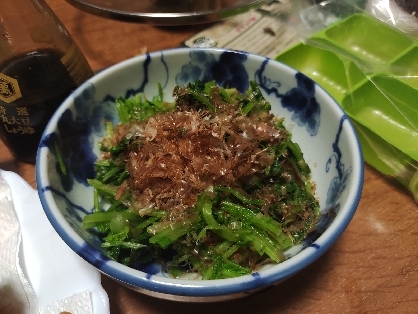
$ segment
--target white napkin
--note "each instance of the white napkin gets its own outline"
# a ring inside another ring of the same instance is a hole
[[[16,216],[9,200],[6,196],[11,194],[3,187],[4,193],[0,193],[0,273],[0,313],[28,313],[33,314],[38,313],[38,309],[36,296],[30,285],[26,279],[20,267],[18,253],[21,240],[19,224]],[[6,181],[0,181],[1,186]]]
[[[44,213],[37,194],[21,177],[14,173],[0,170],[0,313],[33,314],[58,314],[62,312],[68,312],[74,314],[104,314],[109,313],[108,297],[100,282],[100,273],[76,254],[67,246],[53,229]]]

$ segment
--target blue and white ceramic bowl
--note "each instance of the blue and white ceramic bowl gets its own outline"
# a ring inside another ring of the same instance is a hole
[[[55,230],[74,251],[106,275],[135,290],[161,298],[184,301],[216,301],[242,297],[280,282],[304,268],[320,257],[338,239],[349,223],[356,210],[361,194],[363,183],[363,163],[361,149],[352,125],[339,105],[316,83],[304,75],[285,65],[267,58],[243,52],[219,49],[193,49],[183,48],[147,54],[130,59],[104,70],[78,88],[58,109],[45,130],[37,156],[36,173],[39,196],[46,214]],[[316,229],[308,235],[303,244],[286,251],[288,259],[280,264],[269,265],[253,274],[231,279],[209,280],[174,279],[158,271],[157,264],[145,272],[133,269],[109,259],[103,252],[100,239],[96,233],[83,229],[82,218],[93,210],[93,188],[88,186],[86,179],[95,176],[94,162],[100,155],[98,143],[104,134],[103,119],[118,123],[114,100],[119,97],[128,97],[137,93],[143,93],[149,98],[158,94],[158,83],[162,84],[167,101],[175,84],[183,84],[198,79],[203,81],[214,80],[220,85],[234,87],[241,91],[246,90],[250,80],[256,80],[275,114],[285,117],[286,127],[292,132],[294,140],[299,144],[312,171],[312,178],[316,185],[316,195],[321,205],[321,217]],[[67,175],[60,174],[55,146],[59,146],[67,167]]]

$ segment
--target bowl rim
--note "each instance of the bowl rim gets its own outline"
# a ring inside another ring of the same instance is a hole
[[[85,260],[107,275],[134,289],[141,289],[163,294],[194,297],[208,297],[246,293],[264,288],[285,279],[306,267],[323,255],[341,235],[348,225],[354,215],[361,197],[364,180],[364,163],[360,143],[353,125],[350,121],[346,119],[347,126],[344,128],[354,149],[350,152],[353,156],[353,173],[347,198],[347,202],[341,207],[337,216],[324,233],[311,245],[289,259],[271,267],[248,275],[229,279],[203,280],[176,279],[151,275],[110,260],[103,264],[99,265],[94,253],[95,249],[84,241],[72,228],[61,213],[53,200],[52,191],[44,188],[50,185],[47,173],[47,164],[46,149],[38,148],[36,164],[36,176],[37,188],[41,203],[46,215],[54,229],[68,246]],[[46,127],[42,138],[54,130],[53,126],[66,108],[73,103],[73,95],[83,89],[86,83],[95,83],[105,78],[109,73],[143,61],[147,58],[160,57],[163,53],[165,58],[170,55],[189,53],[192,48],[176,48],[157,51],[133,57],[115,64],[99,72],[78,88],[65,100],[57,110]],[[267,59],[282,70],[297,73],[298,71],[282,62],[252,53],[222,48],[193,48],[193,50],[200,50],[218,52],[228,51],[246,55],[261,61]],[[315,82],[316,88],[315,92],[328,99],[327,105],[340,116],[346,116],[344,111],[328,92]]]

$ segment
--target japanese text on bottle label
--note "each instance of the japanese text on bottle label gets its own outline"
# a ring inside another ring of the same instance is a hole
[[[29,112],[26,107],[12,107],[15,109],[15,113],[13,114],[6,115],[6,109],[4,106],[0,106],[0,120],[3,124],[6,132],[16,134],[31,134],[35,133],[35,129],[29,125],[31,125]]]

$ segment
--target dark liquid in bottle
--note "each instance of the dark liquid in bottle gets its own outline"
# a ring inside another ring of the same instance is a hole
[[[0,64],[0,86],[0,96],[16,92],[16,88],[12,86],[7,77],[14,78],[17,82],[21,97],[9,103],[0,97],[0,135],[1,139],[17,158],[23,161],[34,163],[36,159],[37,148],[44,130],[54,112],[67,96],[75,89],[76,85],[61,61],[62,53],[51,49],[45,49],[17,56]]]

